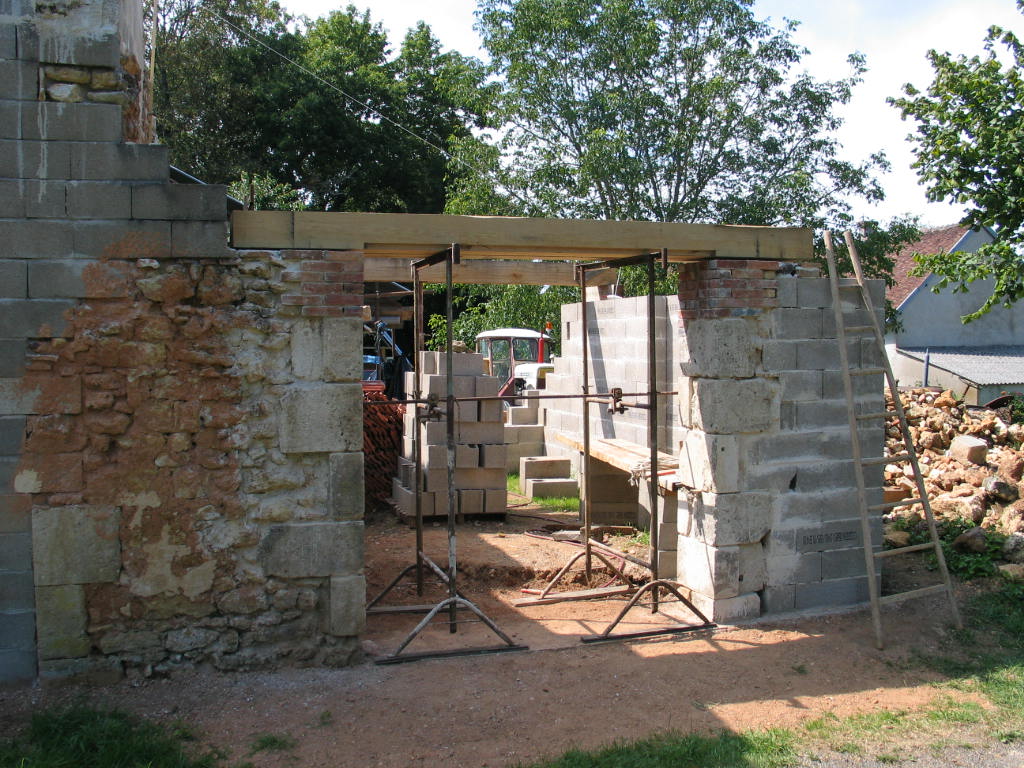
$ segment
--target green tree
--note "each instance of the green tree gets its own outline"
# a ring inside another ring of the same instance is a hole
[[[994,278],[993,292],[978,310],[962,318],[965,323],[978,318],[1000,303],[1008,307],[1024,296],[1024,100],[1024,81],[1020,72],[1024,62],[1024,47],[1014,33],[993,25],[985,38],[985,54],[971,57],[931,51],[927,54],[936,75],[925,93],[909,84],[904,86],[905,97],[890,100],[906,117],[917,121],[916,132],[910,138],[915,144],[915,169],[927,187],[929,200],[954,202],[968,207],[961,224],[977,229],[983,226],[995,228],[996,239],[972,254],[918,255],[919,272],[940,275],[936,290],[952,285],[954,291],[964,292],[974,280]],[[1024,0],[1018,0],[1017,7],[1024,13]]]
[[[805,51],[792,41],[793,22],[780,30],[754,18],[750,0],[481,0],[478,26],[502,87],[497,118],[501,130],[491,168],[512,205],[524,214],[566,217],[755,224],[819,224],[850,210],[849,196],[878,201],[883,195],[873,173],[886,167],[883,156],[875,155],[858,164],[840,159],[835,132],[841,122],[834,109],[847,102],[865,67],[861,56],[850,56],[851,76],[837,81],[820,81],[796,70]],[[463,212],[473,212],[472,198],[463,183],[453,196]],[[481,209],[495,202],[484,196]]]

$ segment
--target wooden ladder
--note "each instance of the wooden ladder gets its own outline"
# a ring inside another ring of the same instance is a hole
[[[841,287],[858,289],[863,306],[871,320],[871,325],[846,326],[840,295],[841,288],[831,234],[825,231],[826,253],[848,414],[868,582],[871,608],[877,648],[884,648],[880,606],[940,592],[946,592],[955,626],[959,629],[963,626],[914,445],[890,363],[886,354],[883,330],[865,283],[855,244],[850,232],[844,233],[855,278]],[[943,583],[881,597],[875,561],[900,554],[931,549],[936,557]],[[928,542],[874,552],[871,542],[871,515],[914,504],[921,505],[930,535]],[[863,468],[897,462],[910,460],[917,493],[916,497],[877,504],[868,504]],[[893,415],[897,419],[904,446],[903,452],[893,455],[864,458],[857,426],[864,422],[882,420],[885,424]],[[884,373],[895,409],[869,413],[858,413],[854,394],[853,377]],[[847,334],[855,336],[868,333],[872,335],[880,353],[881,367],[864,367],[851,371],[847,347]]]

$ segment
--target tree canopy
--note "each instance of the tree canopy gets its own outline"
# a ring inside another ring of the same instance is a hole
[[[269,202],[288,201],[287,189],[295,190],[307,206],[323,210],[441,212],[446,203],[446,151],[450,141],[470,136],[470,128],[482,122],[491,90],[485,83],[485,68],[477,60],[442,50],[425,23],[408,32],[394,57],[382,26],[351,6],[311,22],[294,23],[272,0],[172,0],[162,5],[157,34],[156,110],[160,137],[170,147],[172,161],[207,181],[228,183],[241,179],[260,181],[249,188],[284,191],[284,197],[251,195]]]
[[[962,318],[965,322],[976,319],[1001,303],[1008,307],[1024,296],[1024,100],[1024,47],[1014,33],[993,25],[985,38],[985,54],[971,57],[931,51],[927,54],[936,75],[925,93],[910,84],[904,86],[905,97],[890,100],[906,117],[916,121],[914,168],[927,187],[929,200],[955,202],[968,207],[962,226],[994,228],[997,238],[974,253],[918,255],[919,272],[939,274],[938,290],[952,284],[954,291],[966,291],[972,282],[989,277],[995,281],[992,294],[977,311]],[[1024,13],[1024,0],[1018,0],[1017,7]]]

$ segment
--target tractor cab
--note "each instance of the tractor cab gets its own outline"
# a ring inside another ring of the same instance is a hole
[[[550,363],[550,338],[548,334],[528,329],[512,328],[501,328],[482,332],[476,336],[476,351],[484,356],[485,372],[498,378],[503,384],[500,394],[504,396],[514,396],[525,388],[544,389],[544,376],[554,367]]]

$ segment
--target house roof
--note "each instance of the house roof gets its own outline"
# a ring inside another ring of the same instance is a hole
[[[991,346],[989,347],[923,347],[901,348],[898,351],[911,357],[923,361],[927,352],[929,356],[930,365],[943,369],[977,385],[1024,385],[1024,346]]]
[[[895,283],[887,289],[886,296],[894,307],[898,307],[925,280],[926,276],[915,277],[908,274],[915,265],[913,257],[914,253],[934,254],[951,251],[969,230],[958,225],[950,225],[922,230],[922,236],[918,241],[907,244],[893,256],[895,262],[893,272]]]

